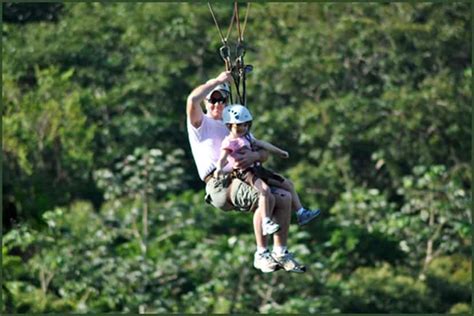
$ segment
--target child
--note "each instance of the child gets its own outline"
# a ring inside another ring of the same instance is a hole
[[[224,166],[229,162],[232,167],[234,163],[233,155],[245,146],[252,150],[254,146],[263,148],[283,158],[289,158],[289,153],[267,142],[255,138],[249,132],[252,120],[252,116],[246,107],[238,104],[225,107],[223,114],[223,120],[231,132],[223,141],[221,147],[221,154],[216,167],[215,176],[218,177],[224,174]],[[256,188],[260,192],[259,201],[265,205],[265,213],[263,217],[262,225],[263,235],[271,235],[279,230],[279,225],[271,220],[270,206],[268,202],[268,196],[271,194],[269,185],[276,186],[284,188],[283,184],[285,179],[258,164],[244,170],[233,169],[233,176],[237,177]]]

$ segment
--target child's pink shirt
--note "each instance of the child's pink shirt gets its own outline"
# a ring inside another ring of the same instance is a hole
[[[233,136],[229,134],[229,135],[225,137],[221,145],[221,149],[226,149],[229,153],[228,159],[229,165],[232,169],[235,163],[235,158],[234,158],[237,152],[241,149],[246,147],[251,150],[251,145],[249,141],[246,137],[243,137],[233,138]]]

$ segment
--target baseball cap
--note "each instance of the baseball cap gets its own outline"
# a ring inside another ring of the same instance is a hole
[[[228,83],[224,83],[216,86],[211,92],[207,94],[206,99],[208,99],[209,100],[211,96],[215,91],[219,91],[224,97],[228,96],[230,93],[230,87]]]

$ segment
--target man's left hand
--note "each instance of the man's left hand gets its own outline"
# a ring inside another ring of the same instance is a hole
[[[251,166],[254,163],[259,160],[260,156],[258,152],[252,151],[248,149],[241,149],[240,151],[236,152],[235,159],[235,167],[239,169],[244,170]]]

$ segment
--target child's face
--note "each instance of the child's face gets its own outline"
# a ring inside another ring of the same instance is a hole
[[[240,137],[246,134],[248,130],[249,124],[248,122],[244,123],[236,124],[231,124],[231,132],[234,136],[239,137]]]

